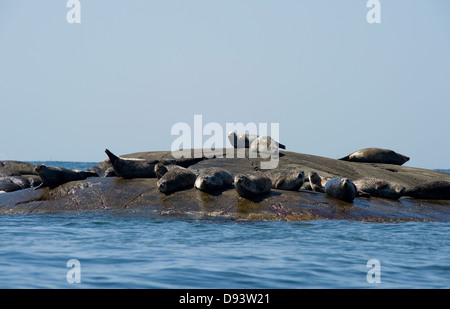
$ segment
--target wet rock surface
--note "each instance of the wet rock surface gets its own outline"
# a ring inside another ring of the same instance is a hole
[[[240,197],[233,186],[223,191],[208,194],[192,187],[165,195],[158,190],[156,178],[125,179],[118,177],[102,177],[111,164],[106,160],[89,169],[95,171],[101,176],[66,183],[53,189],[45,188],[34,189],[28,188],[12,192],[0,194],[0,214],[39,213],[52,213],[72,211],[136,211],[157,213],[163,216],[228,219],[257,220],[295,220],[332,219],[380,222],[415,221],[450,221],[450,200],[429,200],[404,197],[396,200],[373,197],[357,197],[351,202],[345,202],[320,193],[306,190],[292,191],[272,189],[268,194],[252,199]],[[408,189],[426,182],[439,180],[450,181],[450,174],[432,170],[378,163],[364,163],[350,162],[305,154],[283,151],[280,155],[278,169],[302,169],[306,174],[310,171],[315,171],[322,177],[336,177],[349,178],[354,180],[365,177],[372,177],[397,183]],[[205,153],[203,158],[189,159],[178,159],[169,151],[144,152],[120,156],[162,161],[167,164],[179,164],[197,173],[209,167],[219,167],[227,169],[232,175],[259,170],[261,159],[248,157],[236,158],[236,150],[232,150],[227,158],[225,150],[222,155]],[[10,169],[3,176],[20,175],[22,171],[27,173],[33,170],[30,166],[17,164],[19,170]]]

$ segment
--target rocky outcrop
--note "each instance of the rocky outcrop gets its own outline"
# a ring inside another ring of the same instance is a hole
[[[13,192],[0,194],[0,214],[23,213],[50,213],[72,211],[130,211],[149,212],[167,216],[180,216],[184,218],[205,218],[259,220],[293,220],[332,219],[380,222],[405,221],[450,221],[450,200],[426,200],[403,197],[397,200],[379,198],[356,197],[351,203],[332,198],[323,193],[305,190],[289,191],[273,189],[261,198],[249,199],[240,197],[233,186],[229,189],[212,194],[190,187],[184,190],[168,194],[161,193],[156,184],[157,178],[124,179],[119,177],[94,177],[83,180],[66,183],[53,189],[41,188],[36,190],[29,188]],[[355,180],[364,177],[371,177],[393,182],[409,188],[431,181],[439,180],[450,181],[450,174],[432,170],[378,163],[364,163],[350,162],[305,154],[283,151],[280,155],[278,168],[303,170],[307,175],[309,171],[315,171],[322,177],[343,177]],[[232,158],[208,154],[201,158],[193,159],[176,159],[171,152],[158,151],[129,154],[120,157],[139,158],[181,165],[197,173],[208,167],[221,167],[229,171],[233,176],[239,173],[260,169],[261,159],[236,158],[236,151]],[[103,176],[111,164],[106,160],[90,168]]]

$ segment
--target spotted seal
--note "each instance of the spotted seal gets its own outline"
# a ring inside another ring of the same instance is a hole
[[[389,182],[384,180],[368,177],[363,178],[353,181],[358,191],[358,192],[362,192],[370,194],[370,196],[391,199],[398,199],[403,195],[405,191],[405,187],[393,182]]]
[[[419,199],[427,199],[450,200],[450,181],[437,180],[439,181],[432,181],[421,184],[408,189],[404,191],[404,196],[407,196]]]
[[[410,158],[401,154],[397,153],[393,150],[378,148],[366,148],[354,152],[344,157],[339,159],[340,160],[353,162],[374,163],[381,163],[398,165],[402,165],[407,162]]]
[[[52,189],[57,187],[62,184],[72,181],[84,180],[89,177],[98,177],[98,174],[96,172],[75,170],[65,169],[67,168],[45,166],[44,164],[38,164],[35,168],[35,170],[38,174],[42,180],[42,184],[35,188],[44,187],[48,187]]]
[[[192,186],[195,182],[196,178],[196,174],[190,170],[185,168],[175,168],[166,172],[157,182],[157,186],[162,193],[170,193],[182,190]]]
[[[234,179],[235,187],[237,192],[240,196],[245,198],[249,198],[264,194],[269,193],[272,187],[272,183],[270,178],[263,173],[258,171],[250,172],[244,174],[240,174],[236,175]]]
[[[326,184],[324,188],[327,195],[344,201],[351,202],[353,201],[357,194],[357,189],[354,183],[350,179],[346,178],[331,178]]]
[[[122,158],[115,155],[106,148],[105,152],[108,156],[110,161],[117,176],[128,179],[137,178],[156,178],[154,167],[160,161],[156,160],[149,161],[144,159],[130,158]]]
[[[304,171],[299,170],[283,169],[271,169],[273,170],[264,171],[263,173],[268,176],[271,180],[273,189],[287,190],[294,191],[298,191],[303,184],[305,180],[305,176]]]
[[[184,167],[173,164],[170,164],[166,165],[160,162],[159,162],[155,165],[154,169],[156,177],[159,179],[165,174],[169,171],[173,169],[185,169]]]
[[[231,186],[234,180],[232,175],[226,170],[222,168],[214,167],[210,167],[212,168],[207,168],[201,172],[197,177],[194,186],[198,189],[205,192],[212,192],[224,189]]]

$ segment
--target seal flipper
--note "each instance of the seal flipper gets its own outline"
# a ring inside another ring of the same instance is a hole
[[[112,153],[107,149],[105,149],[105,152],[108,156],[112,164],[120,158],[118,157]]]

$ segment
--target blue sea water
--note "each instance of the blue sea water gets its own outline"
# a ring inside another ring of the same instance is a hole
[[[435,222],[371,223],[347,221],[321,220],[302,222],[270,221],[253,222],[226,220],[197,220],[163,216],[144,210],[126,212],[104,211],[92,211],[55,214],[0,215],[0,288],[89,288],[240,289],[359,288],[364,289],[383,288],[450,288],[450,223]],[[63,167],[83,169],[92,165],[74,163],[66,164],[56,163]],[[70,260],[77,260],[80,265],[70,264]],[[80,283],[73,282],[76,277]]]

